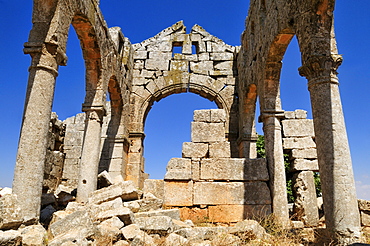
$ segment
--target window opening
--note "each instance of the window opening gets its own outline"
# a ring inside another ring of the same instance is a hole
[[[175,54],[182,54],[182,49],[183,43],[181,42],[173,42],[172,49],[172,56],[174,57]]]

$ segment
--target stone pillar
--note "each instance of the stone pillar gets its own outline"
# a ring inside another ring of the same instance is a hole
[[[247,136],[243,136],[238,139],[237,144],[238,142],[239,152],[239,157],[242,158],[248,158],[253,159],[257,158],[257,147],[256,142],[257,144],[258,137],[257,133],[253,132],[255,133],[249,134]]]
[[[128,163],[126,167],[126,176],[125,180],[130,180],[134,182],[136,186],[142,188],[141,185],[143,185],[142,175],[144,170],[143,151],[143,142],[145,137],[145,133],[130,133],[129,135],[129,139],[130,143],[128,157]]]
[[[350,154],[339,92],[337,73],[336,71],[342,60],[342,56],[333,54],[330,56],[316,55],[309,58],[299,70],[301,76],[305,76],[308,80],[308,88],[310,92],[311,102],[314,121],[318,159],[323,197],[326,222],[326,226],[333,238],[335,238],[341,243],[348,243],[356,241],[360,235],[360,220]]]
[[[22,125],[19,142],[13,184],[13,191],[18,197],[19,204],[22,210],[24,221],[33,221],[38,219],[40,208],[45,161],[47,145],[47,139],[55,86],[55,80],[58,74],[57,47],[49,44],[30,44],[26,43],[24,53],[32,55],[32,63],[29,70],[29,77]]]
[[[97,189],[97,179],[99,163],[100,155],[101,130],[104,112],[104,106],[91,106],[87,107],[83,106],[83,111],[86,112],[85,128],[84,139],[79,170],[79,174],[77,192],[77,201],[85,203],[91,193]]]
[[[270,179],[270,187],[272,199],[273,212],[281,224],[285,227],[289,227],[289,217],[287,197],[285,169],[283,152],[281,126],[279,117],[284,117],[284,111],[272,111],[270,112],[262,112],[261,119],[263,122],[263,127],[265,142],[266,156],[268,164]]]

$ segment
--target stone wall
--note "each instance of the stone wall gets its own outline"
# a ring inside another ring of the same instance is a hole
[[[231,158],[230,142],[225,139],[226,114],[224,110],[216,109],[209,110],[195,110],[192,124],[191,137],[192,142],[183,142],[182,158],[174,158],[169,161],[163,184],[158,180],[146,180],[144,190],[159,195],[163,194],[164,206],[180,208],[182,219],[191,219],[198,222],[206,221],[215,222],[236,222],[248,218],[261,217],[271,213],[271,204],[270,191],[266,183],[269,179],[265,159]]]

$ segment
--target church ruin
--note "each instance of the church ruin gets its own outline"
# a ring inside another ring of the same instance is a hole
[[[290,153],[296,180],[306,186],[309,192],[299,194],[306,197],[301,204],[309,215],[301,218],[306,225],[316,225],[318,216],[308,203],[315,200],[312,171],[320,171],[326,226],[332,237],[342,242],[355,242],[360,236],[360,221],[349,149],[338,86],[337,69],[343,60],[337,50],[334,34],[334,0],[303,1],[255,0],[251,2],[241,46],[231,47],[196,24],[188,34],[182,21],[137,44],[131,44],[118,27],[108,28],[100,10],[98,0],[59,1],[49,0],[34,0],[33,26],[23,51],[32,57],[13,185],[13,191],[21,208],[23,221],[29,223],[38,220],[42,193],[55,191],[59,185],[77,188],[77,202],[86,203],[91,193],[97,190],[98,174],[106,170],[111,176],[133,181],[136,187],[150,190],[163,198],[165,206],[180,208],[183,217],[206,216],[221,222],[236,222],[252,216],[261,216],[273,213],[285,227],[289,225],[289,219],[284,161],[284,151]],[[150,180],[144,171],[143,148],[145,118],[153,103],[172,94],[191,92],[216,102],[219,109],[195,111],[192,126],[192,142],[184,143],[182,153],[183,157],[169,160],[165,180]],[[82,108],[84,113],[68,119],[63,123],[52,117],[51,110],[58,67],[67,65],[66,46],[68,31],[72,24],[81,43],[86,71],[86,95]],[[306,119],[305,111],[286,112],[281,108],[279,79],[284,54],[293,36],[297,37],[301,54],[302,65],[299,69],[300,75],[306,77],[312,105],[313,120]],[[263,123],[267,159],[258,159],[256,155],[255,108],[257,99],[260,105],[259,121]],[[174,47],[181,47],[181,53],[174,53]]]

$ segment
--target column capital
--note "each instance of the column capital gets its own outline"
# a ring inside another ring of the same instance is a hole
[[[143,140],[144,140],[145,136],[146,135],[142,132],[130,132],[129,134],[129,138],[139,138]]]
[[[308,83],[309,87],[310,87],[316,84],[323,83],[333,83],[338,84],[337,73],[338,68],[341,64],[343,60],[342,56],[338,54],[331,54],[330,56],[320,55],[315,55],[310,57],[298,70],[300,75],[305,77],[308,79]]]
[[[103,116],[105,115],[105,109],[103,105],[89,105],[83,104],[82,109],[82,111],[86,113],[86,121],[94,120],[100,122],[101,124],[103,120]]]
[[[279,119],[284,117],[284,110],[280,110],[266,109],[267,110],[263,110],[258,118],[258,122],[260,123],[264,121],[267,118],[274,117]]]
[[[24,54],[29,54],[32,56],[36,54],[36,53],[43,54],[49,54],[53,57],[55,58],[57,64],[62,66],[66,66],[68,58],[65,52],[61,49],[57,43],[34,42],[27,42],[23,44],[25,45],[23,50]]]

